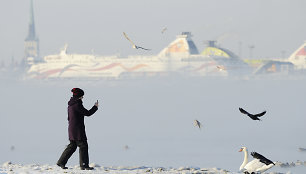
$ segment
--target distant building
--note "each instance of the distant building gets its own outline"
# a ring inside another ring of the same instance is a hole
[[[28,31],[28,35],[25,40],[25,48],[23,64],[30,65],[37,62],[41,62],[43,60],[40,58],[39,51],[39,40],[36,35],[35,28],[34,14],[33,5],[33,0],[31,0],[30,9],[30,19]]]

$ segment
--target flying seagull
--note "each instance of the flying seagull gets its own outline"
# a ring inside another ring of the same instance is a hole
[[[14,151],[15,150],[15,146],[12,145],[10,148],[11,151]]]
[[[133,41],[132,42],[124,31],[123,34],[126,39],[132,43],[132,47],[136,49],[140,49],[138,48],[146,50],[152,50],[150,49],[145,48],[135,45]]]
[[[198,120],[194,120],[194,125],[200,129],[201,129],[202,125]]]
[[[301,148],[300,146],[299,151],[303,152],[304,151],[305,153],[306,149],[306,148]]]
[[[162,29],[161,33],[163,34],[167,29],[167,27],[166,27]]]
[[[216,66],[219,70],[220,71],[225,71],[227,69],[223,66],[218,66],[220,65]]]
[[[124,148],[125,150],[129,150],[129,146],[127,145],[125,145]]]
[[[243,109],[241,108],[239,108],[240,112],[247,115],[253,120],[258,120],[261,121],[259,120],[261,119],[257,118],[262,116],[267,112],[265,111],[264,111],[260,113],[254,115],[249,113]]]

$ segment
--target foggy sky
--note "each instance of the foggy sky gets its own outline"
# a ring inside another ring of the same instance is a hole
[[[284,50],[286,58],[306,40],[306,0],[300,0],[182,0],[131,0],[127,1],[123,0],[104,1],[98,0],[83,1],[79,0],[48,0],[40,1],[34,0],[34,9],[36,33],[40,41],[40,55],[57,54],[66,42],[69,46],[67,50],[71,53],[94,53],[98,55],[107,55],[120,54],[121,56],[146,54],[153,55],[157,54],[172,41],[175,39],[176,35],[184,31],[192,32],[194,41],[200,52],[205,48],[204,41],[211,39],[218,40],[222,47],[228,48],[237,54],[241,54],[243,58],[250,56],[249,46],[254,44],[253,58],[281,57]],[[24,41],[28,32],[30,5],[30,0],[0,0],[0,61],[9,62],[13,56],[18,62],[24,56]],[[126,32],[136,44],[153,49],[149,52],[132,49],[130,43],[123,37],[122,32]],[[169,28],[163,35],[160,31],[165,27]],[[238,52],[240,42],[242,51]]]

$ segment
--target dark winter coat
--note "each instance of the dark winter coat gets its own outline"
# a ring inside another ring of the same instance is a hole
[[[83,103],[81,99],[73,97],[72,96],[70,100],[68,103],[68,117],[69,125],[68,129],[69,135],[69,140],[87,140],[85,129],[84,118],[84,116],[90,116],[95,113],[98,109],[98,107],[97,106],[93,106],[90,110],[88,110],[85,108],[84,107],[82,103]]]

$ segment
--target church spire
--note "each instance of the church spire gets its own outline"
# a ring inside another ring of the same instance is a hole
[[[31,64],[35,62],[40,62],[41,60],[39,56],[39,40],[36,35],[35,30],[34,12],[33,5],[33,0],[31,0],[30,3],[30,19],[28,29],[28,35],[25,40],[25,62],[27,62],[27,64]]]
[[[28,35],[26,39],[27,40],[36,40],[37,38],[36,39],[35,28],[34,14],[33,5],[33,0],[31,0],[30,3],[30,19],[28,31]]]

